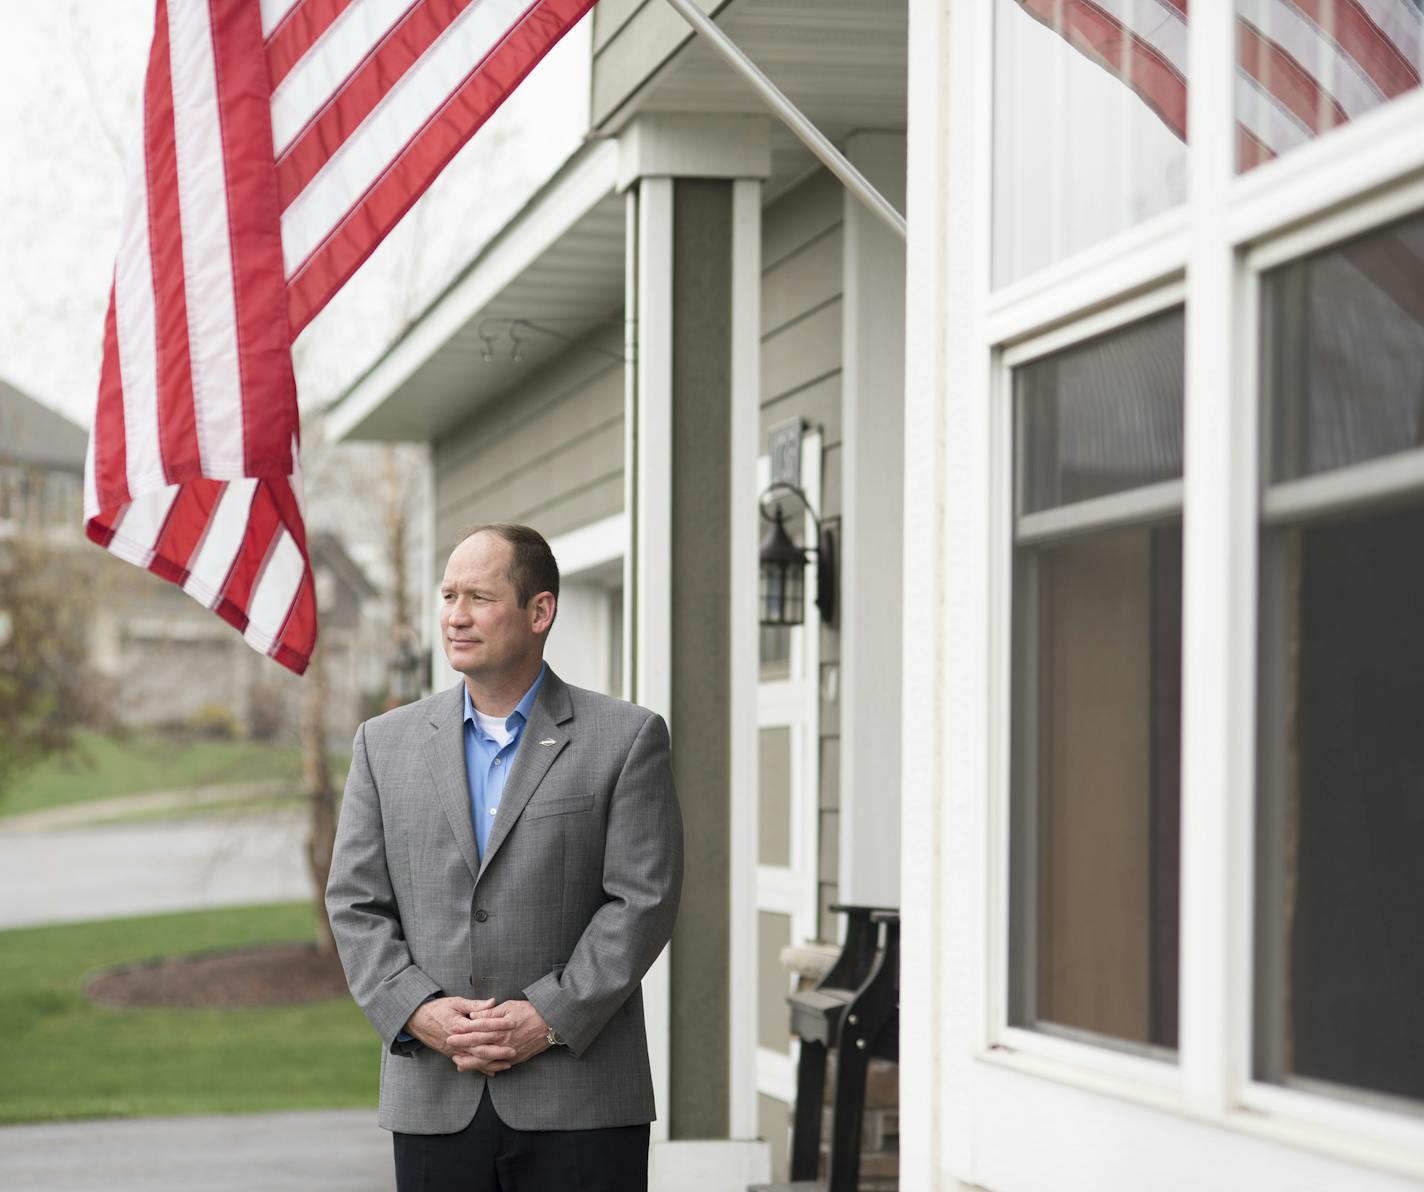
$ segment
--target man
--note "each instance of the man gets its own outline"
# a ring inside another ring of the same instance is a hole
[[[352,993],[383,1041],[379,1121],[393,1132],[399,1192],[625,1192],[646,1188],[649,1124],[655,1115],[639,982],[671,935],[682,878],[682,825],[673,787],[666,725],[646,709],[564,684],[542,660],[558,602],[559,570],[544,538],[528,527],[498,524],[473,528],[454,549],[443,576],[440,624],[445,654],[464,680],[455,688],[366,722],[356,734],[327,893],[331,924]]]

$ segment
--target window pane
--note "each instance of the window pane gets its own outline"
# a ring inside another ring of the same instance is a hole
[[[784,727],[760,728],[758,753],[759,773],[759,815],[758,864],[785,867],[791,864],[791,730]]]
[[[1424,508],[1389,510],[1275,531],[1265,537],[1262,565],[1261,761],[1257,1075],[1286,1083],[1320,1081],[1424,1101],[1424,890],[1419,859],[1424,855],[1424,602]]]
[[[785,999],[791,988],[789,971],[781,962],[781,952],[792,943],[792,921],[789,915],[758,911],[758,1046],[784,1053],[790,1053],[790,1012]]]
[[[1177,1047],[1181,636],[1181,519],[1179,506],[1123,526],[1121,502],[1109,508],[1092,507],[1068,537],[1018,548],[1014,561],[1012,788],[1011,1022],[1159,1053]],[[1174,309],[1016,369],[1018,471],[1025,514],[1094,497],[1108,497],[1181,476],[1184,318]]]
[[[1015,967],[1012,1020],[1018,1024],[1083,1032],[1140,1045],[1175,1048],[1177,1039],[1177,983],[1180,727],[1181,537],[1179,518],[1172,525],[1095,533],[1054,548],[1018,552],[1018,650],[1014,768]]]
[[[1184,314],[1179,308],[1078,345],[1015,370],[1017,414],[1024,438],[1023,512],[1034,512],[1182,476]]]
[[[1268,485],[1411,452],[1393,477],[1402,487],[1377,499],[1342,473],[1335,491],[1355,508],[1327,508],[1308,520],[1267,527],[1262,536],[1260,602],[1256,1066],[1263,1079],[1424,1102],[1424,889],[1417,861],[1424,846],[1424,707],[1424,554],[1424,507],[1412,485],[1424,441],[1424,220],[1416,217],[1276,270],[1265,278],[1263,381]]]
[[[995,0],[994,191],[994,283],[1005,284],[1097,243],[1186,200],[1186,0],[1117,0],[1089,5],[1078,0]]]
[[[1238,171],[1247,171],[1418,86],[1424,55],[1424,22],[1418,0],[1237,0],[1237,97]]]
[[[1424,218],[1416,217],[1269,272],[1263,279],[1265,346],[1264,393],[1270,415],[1270,478],[1277,483],[1424,446]]]

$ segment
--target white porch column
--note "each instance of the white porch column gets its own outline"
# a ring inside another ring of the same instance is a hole
[[[843,413],[843,479],[841,585],[841,770],[839,894],[844,903],[900,906],[901,771],[900,767],[901,689],[903,489],[887,480],[900,474],[904,464],[905,355],[905,244],[852,195],[844,196]],[[847,138],[846,156],[898,208],[903,209],[905,192],[905,135],[901,132],[861,132]]]

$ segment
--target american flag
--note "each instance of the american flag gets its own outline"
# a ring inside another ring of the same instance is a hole
[[[1235,78],[1238,166],[1246,171],[1419,85],[1424,52],[1424,18],[1419,0],[1237,0],[1237,65]],[[1028,14],[1056,31],[1081,52],[1129,85],[1175,135],[1185,139],[1187,130],[1187,38],[1188,0],[1015,0]]]
[[[101,382],[85,469],[85,532],[107,550],[176,584],[242,632],[250,645],[300,674],[317,641],[316,603],[303,523],[298,416],[291,342],[347,281],[455,154],[595,0],[158,0],[154,36],[143,93],[142,151],[134,156],[105,330]]]

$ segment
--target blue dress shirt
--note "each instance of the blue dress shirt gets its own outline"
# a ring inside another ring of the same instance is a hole
[[[502,747],[483,730],[475,714],[468,687],[464,687],[464,749],[473,827],[479,856],[483,859],[510,768],[545,674],[545,664],[531,686],[505,721],[505,727],[511,736]]]
[[[533,683],[504,724],[511,737],[502,747],[482,729],[476,716],[467,685],[462,687],[464,700],[464,749],[472,819],[479,857],[483,857],[507,778],[507,773],[516,752],[547,668],[544,663]],[[411,1043],[414,1037],[403,1030],[397,1033],[396,1042]],[[442,993],[433,993],[423,1000],[428,1001],[446,996]]]

